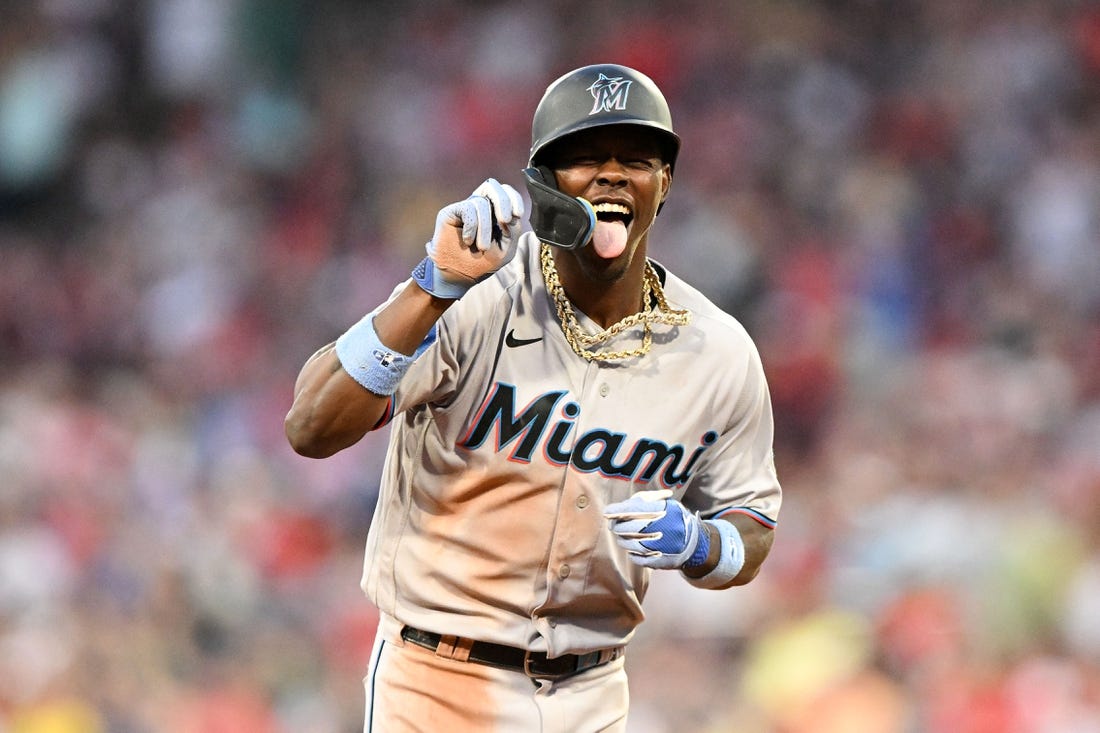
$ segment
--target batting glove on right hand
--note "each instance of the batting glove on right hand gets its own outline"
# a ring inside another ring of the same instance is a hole
[[[660,569],[677,569],[703,564],[709,551],[709,537],[700,518],[674,499],[670,490],[648,490],[635,493],[628,500],[608,505],[603,515],[611,521],[611,529],[618,544],[629,552],[631,561],[642,566]]]
[[[424,290],[438,297],[452,299],[460,298],[471,287],[508,263],[514,254],[514,246],[520,235],[524,208],[522,199],[514,188],[490,178],[480,185],[469,198],[449,205],[439,211],[433,236],[426,246],[428,256],[413,270],[413,278]]]

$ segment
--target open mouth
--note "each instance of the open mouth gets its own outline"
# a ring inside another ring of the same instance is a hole
[[[628,207],[624,205],[615,203],[600,203],[593,206],[598,220],[606,222],[620,222],[626,226],[629,226],[633,219],[633,215]]]
[[[628,239],[628,229],[633,219],[633,215],[628,207],[620,203],[602,202],[593,206],[597,219],[592,238],[592,245],[595,252],[599,257],[609,260],[619,257],[626,250]]]

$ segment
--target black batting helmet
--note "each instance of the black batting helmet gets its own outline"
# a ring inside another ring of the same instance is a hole
[[[628,67],[614,64],[600,64],[582,67],[560,77],[548,87],[537,107],[533,117],[530,165],[539,165],[540,155],[554,142],[573,133],[598,126],[624,124],[638,125],[650,128],[657,132],[662,143],[664,161],[673,168],[680,146],[680,137],[673,131],[670,111],[664,96],[652,79],[638,71]]]

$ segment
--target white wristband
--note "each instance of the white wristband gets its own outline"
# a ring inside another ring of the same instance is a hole
[[[400,381],[408,369],[435,337],[435,329],[431,333],[419,349],[411,356],[394,351],[382,344],[374,328],[373,313],[366,316],[350,328],[336,340],[335,349],[338,358],[345,371],[363,387],[380,396],[389,396],[395,392]]]
[[[716,528],[720,538],[720,558],[718,564],[712,571],[701,577],[694,578],[681,573],[688,583],[699,588],[710,589],[720,588],[726,585],[736,577],[744,566],[745,554],[744,543],[738,530],[732,523],[719,519],[703,522]]]

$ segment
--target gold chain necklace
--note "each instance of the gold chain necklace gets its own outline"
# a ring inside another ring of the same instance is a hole
[[[549,292],[555,304],[559,321],[566,339],[576,354],[589,361],[599,360],[604,361],[621,360],[644,355],[650,350],[652,342],[652,324],[657,323],[679,326],[687,325],[691,314],[685,310],[674,310],[668,304],[658,276],[651,263],[647,259],[643,282],[643,306],[641,311],[626,317],[605,329],[592,333],[587,332],[580,324],[571,303],[565,293],[556,269],[550,246],[542,243],[540,254],[540,267]],[[606,352],[594,352],[587,347],[606,341],[628,329],[643,324],[642,344],[636,349]],[[657,309],[653,308],[651,300],[656,295]]]

